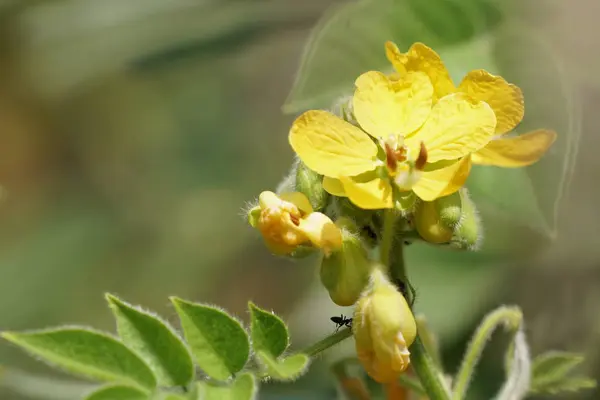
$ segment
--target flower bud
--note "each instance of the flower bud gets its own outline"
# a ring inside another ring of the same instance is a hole
[[[248,211],[248,218],[250,225],[257,228],[261,233],[267,246],[274,254],[293,254],[306,246],[310,246],[322,249],[326,255],[342,247],[342,238],[340,229],[325,214],[314,212],[308,199],[304,194],[297,192],[277,194],[267,191],[259,195],[259,205]]]
[[[417,206],[414,217],[415,221],[415,226],[420,236],[425,240],[431,243],[437,244],[448,243],[452,238],[453,232],[450,226],[441,219],[439,210],[435,203],[437,200],[430,202],[423,201]]]
[[[470,198],[466,189],[461,189],[458,193],[461,199],[461,216],[459,221],[454,228],[454,233],[451,242],[452,247],[463,249],[474,250],[478,249],[483,238],[483,232],[480,219],[475,204]]]
[[[322,283],[328,291],[333,302],[341,306],[349,306],[355,303],[368,283],[372,265],[368,258],[366,246],[359,234],[358,228],[354,222],[347,218],[341,218],[336,221],[336,225],[341,229],[342,235],[342,244],[341,249],[334,251],[328,256],[324,256],[321,262],[320,275]]]
[[[414,317],[404,297],[388,279],[380,268],[373,268],[370,285],[360,298],[356,306],[353,322],[353,330],[357,355],[368,374],[376,381],[382,383],[388,383],[397,379],[400,374],[408,368],[410,361],[408,348],[413,342],[416,336],[417,330]]]
[[[312,206],[315,211],[321,211],[325,209],[330,195],[324,189],[322,184],[323,176],[318,174],[310,169],[303,163],[299,161],[296,168],[296,190],[304,194],[309,200]]]

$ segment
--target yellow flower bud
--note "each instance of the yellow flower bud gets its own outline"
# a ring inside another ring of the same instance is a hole
[[[324,256],[321,262],[320,277],[323,284],[328,291],[333,302],[341,306],[351,306],[356,302],[368,283],[371,270],[372,264],[368,258],[367,249],[360,236],[358,228],[354,222],[347,218],[341,218],[336,221],[336,225],[342,230],[342,245],[341,249],[334,251],[328,256]]]
[[[248,216],[250,224],[261,232],[266,244],[274,254],[291,254],[301,246],[312,246],[322,249],[326,255],[342,247],[342,237],[340,229],[325,215],[314,211],[308,199],[304,194],[297,192],[280,194],[279,196],[272,192],[266,191],[259,196],[259,205],[249,211]]]
[[[404,371],[408,368],[410,361],[408,348],[413,342],[416,336],[417,330],[414,317],[404,297],[388,279],[380,268],[375,268],[371,275],[371,283],[356,305],[353,322],[353,330],[358,358],[371,378],[380,383],[387,383],[395,380]]]
[[[415,226],[420,236],[425,240],[431,243],[438,244],[447,243],[451,240],[453,232],[451,228],[443,221],[441,220],[439,210],[438,211],[435,202],[422,202],[418,205],[414,215],[415,221]]]

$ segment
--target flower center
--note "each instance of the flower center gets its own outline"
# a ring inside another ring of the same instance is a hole
[[[421,142],[418,155],[415,159],[409,159],[408,149],[404,144],[404,137],[399,135],[391,135],[383,143],[386,156],[386,165],[389,176],[393,178],[396,185],[400,190],[407,191],[411,190],[414,185],[419,179],[424,168],[427,162],[427,151],[423,142]]]

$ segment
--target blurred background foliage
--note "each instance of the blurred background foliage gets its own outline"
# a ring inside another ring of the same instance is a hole
[[[457,83],[470,69],[487,68],[524,88],[527,116],[518,131],[551,127],[560,137],[543,161],[525,170],[476,169],[468,183],[484,220],[486,239],[482,252],[467,254],[415,244],[408,249],[408,266],[419,296],[417,306],[440,336],[446,366],[454,372],[471,331],[484,313],[501,302],[522,304],[534,355],[550,348],[586,352],[589,374],[600,379],[600,215],[597,211],[600,173],[598,149],[600,44],[596,20],[600,7],[594,0],[513,0],[326,0],[4,0],[0,6],[0,329],[29,329],[71,322],[114,330],[102,293],[112,292],[173,319],[166,297],[172,295],[219,304],[245,319],[247,299],[282,314],[291,325],[293,345],[299,347],[335,329],[328,317],[349,311],[334,306],[318,283],[315,261],[292,262],[271,256],[242,217],[243,206],[261,191],[275,187],[291,163],[292,153],[287,143],[287,130],[295,115],[308,108],[322,108],[350,90],[355,76],[368,69],[388,69],[383,50],[384,40],[395,40],[403,50],[420,40],[440,52]],[[353,343],[346,343],[325,354],[308,375],[292,385],[267,385],[261,399],[335,398],[327,363],[350,353]],[[499,337],[484,358],[470,397],[485,400],[499,388],[500,354],[505,344]],[[49,370],[0,342],[0,366],[53,376]],[[6,373],[0,399],[21,399],[16,386],[47,392],[44,381],[20,381]],[[65,399],[77,388],[69,387],[56,392],[54,398]],[[583,393],[576,398],[598,399],[600,391]]]

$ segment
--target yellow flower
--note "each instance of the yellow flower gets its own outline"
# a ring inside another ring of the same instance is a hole
[[[518,136],[506,137],[501,137],[516,127],[522,120],[524,113],[524,101],[522,92],[517,86],[510,84],[501,77],[493,75],[484,70],[476,70],[469,72],[458,86],[454,85],[447,70],[438,54],[430,48],[421,43],[416,43],[405,53],[401,53],[396,45],[391,42],[386,42],[386,54],[396,71],[396,76],[402,77],[418,71],[426,74],[431,79],[434,89],[434,102],[452,93],[467,93],[471,98],[487,103],[494,111],[497,121],[495,132],[498,136],[483,148],[471,154],[471,160],[474,164],[491,165],[503,167],[520,167],[532,164],[539,160],[556,139],[556,132],[542,129],[529,132]]]
[[[356,88],[352,101],[354,114],[358,127],[326,111],[308,111],[295,120],[290,131],[289,140],[293,149],[308,167],[324,176],[323,188],[335,196],[347,196],[354,204],[364,209],[390,208],[394,206],[392,193],[397,189],[406,193],[412,190],[421,200],[430,201],[455,192],[463,185],[470,171],[471,162],[469,155],[485,147],[495,134],[496,118],[488,103],[474,99],[466,93],[453,93],[434,100],[434,80],[423,71],[411,71],[399,77],[389,77],[382,73],[371,71],[361,75],[355,82]]]
[[[312,246],[322,249],[327,256],[333,251],[340,249],[342,245],[342,237],[340,229],[326,215],[314,211],[308,199],[304,194],[297,192],[278,194],[268,191],[260,193],[259,200],[259,205],[250,210],[248,216],[250,224],[261,232],[266,244],[274,254],[290,254],[301,246]]]
[[[410,353],[407,348],[414,342],[417,331],[415,319],[404,297],[388,280],[380,269],[374,269],[371,278],[371,285],[357,303],[353,320],[353,331],[357,354],[367,373],[376,381],[382,383],[388,383],[397,379],[400,374],[407,369],[410,363]]]

